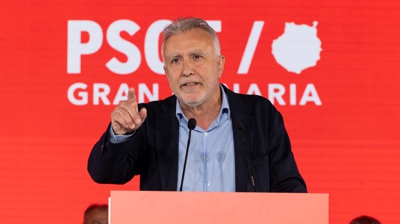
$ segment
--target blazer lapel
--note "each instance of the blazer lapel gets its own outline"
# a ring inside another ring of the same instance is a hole
[[[240,131],[235,128],[235,122],[240,121],[243,125],[243,130],[247,144],[249,152],[250,160],[252,155],[253,150],[254,132],[254,116],[248,116],[244,114],[248,109],[247,105],[239,98],[236,94],[224,87],[224,89],[228,96],[229,106],[230,106],[233,131],[234,146],[235,158],[235,172],[236,192],[252,191],[251,187],[250,176],[247,163],[246,153],[243,140]]]
[[[155,134],[156,142],[156,156],[159,167],[161,190],[173,191],[177,191],[178,160],[179,130],[179,123],[175,115],[176,107],[176,97],[174,96],[167,99],[161,107],[163,112],[159,114],[156,114]]]

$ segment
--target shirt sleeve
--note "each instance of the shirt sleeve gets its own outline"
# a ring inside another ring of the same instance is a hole
[[[126,135],[116,135],[112,129],[112,127],[110,124],[109,134],[110,138],[110,142],[114,144],[125,142],[129,140],[135,133],[136,131],[133,132],[133,133]]]

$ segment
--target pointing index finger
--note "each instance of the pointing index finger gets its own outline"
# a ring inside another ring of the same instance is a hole
[[[132,104],[136,103],[136,97],[134,88],[130,88],[128,92],[128,102]]]

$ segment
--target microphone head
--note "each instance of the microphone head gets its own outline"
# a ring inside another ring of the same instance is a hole
[[[192,130],[196,127],[196,123],[197,123],[195,119],[194,118],[190,118],[188,121],[188,127],[191,131]]]
[[[239,130],[240,131],[241,131],[243,130],[243,126],[241,121],[236,121],[234,124],[235,128]]]

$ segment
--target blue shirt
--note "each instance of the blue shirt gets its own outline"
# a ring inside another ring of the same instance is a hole
[[[196,125],[191,134],[191,141],[188,156],[183,186],[182,191],[226,192],[235,192],[235,162],[232,123],[230,115],[230,110],[225,91],[221,86],[222,96],[222,103],[220,112],[218,116],[209,127],[206,131]],[[189,130],[187,125],[188,120],[185,116],[177,99],[176,106],[176,116],[179,122],[179,153],[177,190],[179,190],[181,182],[184,162],[185,158]],[[126,141],[135,134],[128,135],[115,135],[110,126],[110,141],[113,143],[118,143]]]
[[[206,130],[204,130],[198,126],[192,131],[183,186],[182,190],[185,191],[224,192],[235,192],[235,162],[232,123],[230,115],[230,110],[226,94],[221,86],[222,96],[222,104],[220,112],[218,116]],[[178,100],[176,106],[176,115],[179,122],[179,151],[178,178],[177,189],[180,189],[187,144],[189,130],[187,125],[188,120],[183,113]]]

